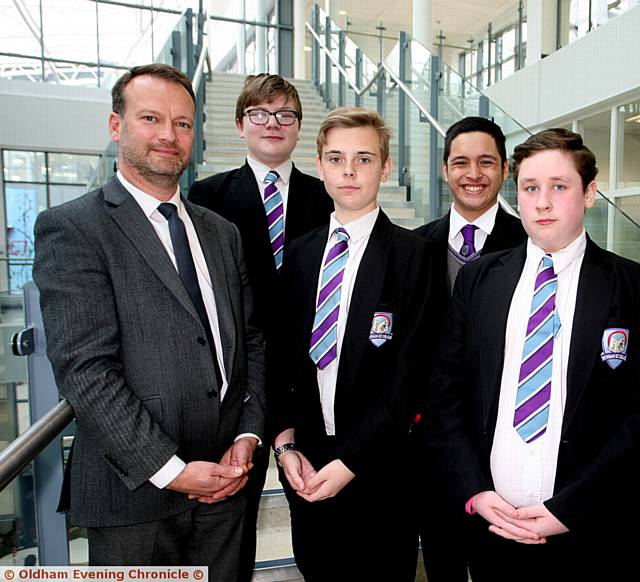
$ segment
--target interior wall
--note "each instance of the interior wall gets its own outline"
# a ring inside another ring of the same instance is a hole
[[[516,72],[512,75],[486,89],[487,96],[525,127],[534,128],[560,119],[575,118],[581,113],[612,101],[640,92],[640,68],[637,61],[640,50],[640,5],[544,59]]]
[[[27,149],[83,153],[101,153],[106,147],[109,141],[107,122],[111,107],[109,91],[104,89],[77,87],[19,81],[0,80],[0,147],[7,149]]]

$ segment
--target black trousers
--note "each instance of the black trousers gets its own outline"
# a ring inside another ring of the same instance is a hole
[[[470,549],[470,527],[473,516],[467,515],[462,505],[455,500],[429,458],[425,449],[419,439],[420,435],[411,434],[411,449],[416,460],[415,485],[415,507],[416,527],[421,543],[424,568],[429,582],[468,582],[468,565]]]
[[[115,565],[208,566],[210,582],[235,582],[238,578],[240,562],[240,545],[246,500],[239,495],[214,504],[200,504],[190,510],[160,520],[126,526],[87,528],[89,547],[89,565]]]
[[[604,528],[581,536],[571,532],[549,537],[546,544],[527,545],[504,539],[488,531],[488,523],[478,515],[474,515],[470,561],[470,571],[473,582],[540,582],[544,581],[581,582],[624,582],[638,579],[637,550],[637,536],[632,534],[623,538],[615,528]]]
[[[361,580],[387,580],[395,582],[414,582],[417,559],[417,542],[412,526],[409,488],[411,476],[408,471],[405,482],[397,473],[399,465],[394,462],[394,471],[387,474],[381,471],[378,475],[357,476],[333,498],[311,503],[301,498],[288,484],[281,471],[280,477],[290,506],[293,548],[296,562],[306,582],[330,582]],[[328,436],[321,452],[308,453],[317,471],[335,457],[333,440]],[[299,443],[301,452],[305,453],[304,443]]]

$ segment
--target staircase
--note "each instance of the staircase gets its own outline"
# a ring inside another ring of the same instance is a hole
[[[207,145],[205,163],[198,167],[198,179],[202,179],[214,174],[241,166],[244,162],[246,154],[245,142],[238,135],[234,120],[236,99],[242,88],[245,75],[214,74],[207,84],[206,121],[205,133]],[[317,131],[323,120],[326,113],[323,102],[312,83],[304,80],[293,80],[299,93],[303,109],[303,119],[300,134],[300,139],[292,157],[297,167],[304,173],[317,176],[315,161]],[[392,181],[381,186],[378,200],[380,205],[394,223],[407,228],[414,228],[422,224],[422,220],[415,217],[414,207],[406,201],[406,190]]]

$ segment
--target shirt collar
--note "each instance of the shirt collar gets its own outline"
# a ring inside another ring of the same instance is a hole
[[[550,253],[553,261],[554,272],[558,274],[575,261],[583,256],[586,248],[586,233],[583,228],[582,233],[571,243],[564,248],[556,252]],[[547,253],[535,245],[529,237],[527,244],[527,257],[537,266],[540,262],[543,256]]]
[[[152,219],[152,215],[156,210],[161,202],[156,198],[146,193],[124,178],[119,169],[117,172],[117,177],[123,186],[133,197],[141,208],[148,219]],[[182,204],[179,186],[176,187],[176,192],[172,198],[167,201],[177,206],[179,215],[182,211]]]
[[[355,242],[367,236],[370,236],[379,213],[379,207],[376,207],[375,209],[364,215],[352,221],[345,224],[340,224],[336,218],[334,211],[331,215],[329,227],[330,229],[330,235],[334,233],[336,229],[342,227],[347,231],[350,241]]]
[[[280,179],[284,184],[288,184],[291,175],[293,164],[291,160],[288,160],[284,163],[276,167],[270,167],[265,165],[249,156],[247,156],[247,162],[251,168],[258,182],[263,183],[268,172],[274,169],[278,174]]]
[[[472,224],[476,226],[488,236],[492,231],[495,224],[499,204],[497,201],[495,204],[472,222],[467,221],[451,204],[449,234],[449,240],[452,240],[466,224]]]

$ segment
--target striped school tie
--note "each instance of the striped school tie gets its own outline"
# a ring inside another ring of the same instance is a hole
[[[278,271],[282,265],[284,239],[284,208],[282,196],[275,183],[279,179],[279,175],[275,170],[270,170],[265,177],[264,181],[267,185],[264,192],[264,204],[269,231],[269,235],[276,268]]]
[[[348,256],[348,244],[349,234],[342,228],[338,228],[334,231],[339,241],[330,250],[326,258],[322,272],[316,310],[311,337],[309,354],[314,363],[322,370],[337,357],[337,328],[341,291],[341,285]]]
[[[554,339],[560,328],[560,322],[555,307],[557,287],[557,276],[554,271],[551,255],[545,255],[542,259],[538,270],[527,328],[516,398],[516,405],[513,424],[517,432],[526,443],[531,443],[545,433],[548,423],[551,389],[552,367]]]

